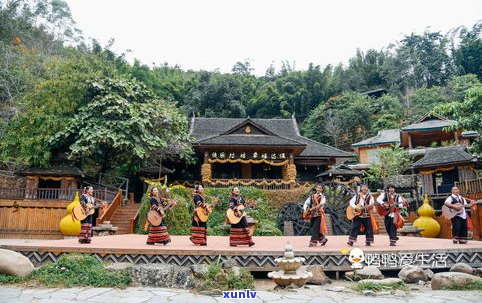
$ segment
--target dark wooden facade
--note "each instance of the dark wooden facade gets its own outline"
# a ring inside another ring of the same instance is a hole
[[[334,164],[338,158],[351,158],[353,154],[332,147],[309,139],[300,135],[295,119],[255,119],[245,118],[241,119],[219,118],[192,118],[190,134],[196,139],[193,145],[201,164],[198,168],[202,182],[211,186],[256,185],[289,187],[300,181],[316,181],[315,176],[324,171]]]

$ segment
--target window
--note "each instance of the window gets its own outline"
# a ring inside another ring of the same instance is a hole
[[[368,163],[373,164],[374,164],[379,162],[379,150],[377,149],[368,149],[367,152]]]

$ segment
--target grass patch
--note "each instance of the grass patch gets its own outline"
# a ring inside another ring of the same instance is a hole
[[[79,254],[69,254],[61,256],[57,262],[44,265],[39,269],[33,272],[29,280],[38,282],[47,286],[62,286],[66,287],[79,286],[112,287],[126,287],[130,284],[131,280],[128,273],[123,273],[111,272],[105,269],[103,263],[99,261],[92,256]]]
[[[223,268],[219,262],[209,264],[207,272],[204,275],[203,283],[197,287],[197,291],[207,290],[211,290],[215,289],[224,290],[249,289],[254,289],[254,279],[250,272],[242,268],[239,268],[239,272],[234,271],[232,268]]]
[[[24,282],[24,279],[16,276],[5,274],[0,274],[0,284],[15,284]]]
[[[410,291],[409,290],[408,286],[404,283],[403,282],[387,284],[386,283],[368,282],[361,282],[359,283],[355,283],[350,286],[350,288],[358,292],[362,292],[368,290],[374,291],[377,292],[384,291],[397,290],[401,290],[406,292]]]
[[[482,290],[482,282],[478,281],[462,286],[456,285],[452,285],[449,287],[444,289],[450,290],[465,291],[478,290]]]

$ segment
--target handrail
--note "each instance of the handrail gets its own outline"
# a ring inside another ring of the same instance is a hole
[[[99,218],[97,218],[97,224],[101,224],[105,221],[110,221],[118,207],[120,206],[122,201],[123,201],[123,197],[122,190],[118,190],[117,194],[107,208]]]
[[[130,218],[129,223],[129,227],[128,231],[131,233],[135,233],[136,232],[136,228],[139,217],[140,212],[138,210],[135,215],[134,218]]]
[[[455,186],[457,186],[462,194],[470,194],[481,193],[482,191],[482,178],[479,178],[475,179],[467,180],[463,181],[459,181],[455,182]]]

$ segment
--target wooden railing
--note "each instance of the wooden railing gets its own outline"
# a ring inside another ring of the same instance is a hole
[[[33,189],[21,188],[0,188],[0,199],[19,200],[50,200],[69,201],[73,200],[78,189],[69,189],[47,188],[37,188]],[[105,190],[94,190],[93,196],[98,199],[108,202],[108,203],[114,199],[116,193],[111,191]]]
[[[59,223],[62,218],[67,215],[66,206],[70,203],[66,201],[28,201],[10,200],[0,200],[0,238],[26,238],[49,239],[59,239],[64,238],[59,229]]]
[[[97,224],[101,224],[105,221],[110,221],[115,212],[120,205],[123,200],[123,192],[122,190],[118,190],[118,191],[114,198],[107,208],[103,211],[102,215],[98,218],[97,219]]]
[[[481,193],[482,193],[482,178],[477,178],[479,179],[475,179],[458,182],[455,182],[455,187],[456,185],[459,189],[462,195]]]
[[[137,211],[135,216],[134,218],[130,218],[129,225],[129,232],[135,234],[136,232],[136,228],[139,218],[139,211]]]

